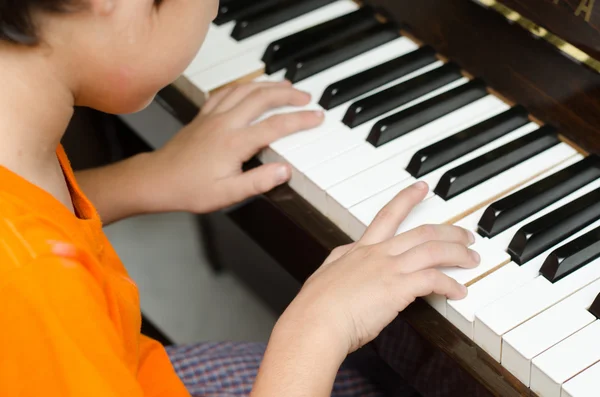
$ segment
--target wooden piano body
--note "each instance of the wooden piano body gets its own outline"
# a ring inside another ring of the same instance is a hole
[[[537,119],[557,127],[564,138],[588,153],[600,153],[600,73],[595,59],[600,59],[600,5],[591,0],[520,0],[486,1],[491,8],[470,0],[369,0],[369,4],[380,8],[383,14],[399,23],[404,33],[431,46],[440,54],[454,61],[470,74],[482,79],[499,95],[510,102],[522,104]],[[509,396],[532,395],[532,392],[424,302],[417,301],[398,317],[373,344],[381,357],[424,396]],[[253,240],[301,283],[318,267],[333,248],[352,241],[286,185],[230,211],[227,215]],[[537,25],[510,20],[500,13],[501,5],[509,7]],[[175,85],[194,103],[200,105],[199,95],[190,92],[188,82],[179,80]],[[549,31],[572,45],[562,47],[567,53],[556,48],[556,38]]]

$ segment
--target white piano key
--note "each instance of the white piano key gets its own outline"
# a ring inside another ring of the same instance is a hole
[[[243,53],[232,59],[226,60],[213,67],[196,74],[189,78],[193,85],[201,91],[207,96],[213,91],[232,82],[238,82],[246,76],[250,76],[257,73],[261,74],[264,68],[264,64],[261,60],[265,48],[257,47]]]
[[[492,178],[446,202],[437,195],[427,199],[415,207],[400,227],[398,233],[403,232],[428,223],[444,223],[455,222],[493,201],[504,194],[533,179],[546,171],[576,155],[576,150],[563,142]],[[377,213],[397,192],[389,189],[351,208],[350,236],[362,235],[367,225],[371,223]]]
[[[400,227],[399,232],[409,230],[423,223],[448,223],[463,217],[485,205],[489,204],[504,193],[513,189],[577,154],[576,150],[567,144],[562,142],[557,145],[498,175],[448,201],[435,196],[419,204]]]
[[[456,301],[448,300],[447,318],[466,335],[474,340],[475,326],[475,316],[490,305],[515,291],[522,286],[539,276],[539,271],[548,255],[557,248],[592,230],[600,224],[594,223],[549,249],[522,265],[511,262],[473,284],[468,287],[469,292],[466,298]],[[495,249],[502,250],[492,238],[491,242]],[[501,356],[497,356],[497,360],[501,361]]]
[[[447,313],[446,318],[469,338],[474,339],[474,320],[475,312],[481,308],[486,306],[525,283],[528,279],[526,273],[515,262],[510,262],[494,272],[468,287],[468,294],[466,298],[456,301],[448,300],[446,309]],[[536,277],[533,274],[531,278]]]
[[[419,143],[433,138],[446,131],[458,132],[488,118],[493,114],[497,113],[499,108],[506,110],[508,106],[496,97],[489,95],[411,132],[377,148],[367,142],[311,169],[306,172],[306,199],[322,212],[326,213],[326,191],[335,185],[357,174],[382,162],[395,155],[411,148]]]
[[[465,299],[458,301],[448,301],[447,318],[464,333],[473,339],[475,312],[485,307],[489,304],[513,291],[519,286],[538,276],[540,267],[545,259],[557,246],[555,246],[521,266],[512,262],[490,275],[470,286],[468,295]],[[580,160],[583,156],[579,154],[549,170],[516,189],[515,191],[519,190],[539,181],[567,167]],[[484,206],[455,224],[473,231],[477,230],[477,224],[486,207]],[[584,187],[561,200],[548,206],[549,211],[559,208],[565,204],[587,193],[591,189]],[[530,216],[519,223],[518,228],[538,218],[547,213],[545,208],[544,210]],[[496,249],[505,251],[506,247],[496,236],[490,240]],[[561,243],[561,245],[593,229],[588,227]],[[506,192],[503,197],[514,192]]]
[[[210,25],[205,39],[198,53],[184,72],[184,76],[189,78],[195,74],[227,60],[231,57],[235,56],[239,43],[230,36],[235,26],[235,22],[232,21],[220,26],[213,24]]]
[[[441,178],[447,171],[525,135],[538,127],[535,123],[531,123],[505,135],[498,139],[417,179],[413,177],[405,170],[413,156],[417,151],[449,136],[455,134],[453,130],[447,131],[433,139],[421,143],[369,169],[351,177],[327,190],[327,210],[326,215],[336,223],[344,225],[353,221],[350,209],[371,197],[384,191],[386,197],[394,196],[406,187],[418,181],[424,181],[430,188],[427,198],[433,197],[433,190]]]
[[[569,297],[536,316],[504,335],[502,343],[502,349],[501,364],[520,380],[524,385],[529,386],[530,382],[531,366],[532,359],[558,343],[596,320],[595,316],[588,311],[589,307],[600,292],[600,280],[597,280]]]
[[[471,269],[465,269],[456,267],[444,268],[438,269],[443,273],[454,279],[458,282],[467,286],[500,268],[510,262],[510,256],[505,252],[494,247],[490,241],[477,235],[475,243],[470,248],[478,252],[481,258],[480,264],[476,267]],[[447,297],[433,294],[424,298],[436,310],[445,317],[447,317]]]
[[[258,61],[271,42],[349,13],[360,8],[356,3],[350,0],[340,0],[298,17],[241,41],[237,41],[230,36],[236,22],[230,22],[221,26],[211,25],[206,39],[198,54],[184,73],[185,77],[192,78],[201,73],[212,68],[217,67],[221,64],[249,51],[255,50],[259,51]],[[265,68],[263,63],[261,68]],[[197,86],[202,90],[202,86]]]
[[[411,107],[426,100],[457,87],[468,82],[468,79],[463,78],[425,95],[400,107],[386,113],[364,124],[352,129],[344,125],[343,128],[334,130],[330,133],[322,135],[319,139],[313,142],[284,155],[285,159],[297,170],[298,176],[297,185],[302,186],[305,178],[303,176],[306,171],[326,161],[344,153],[351,149],[360,145],[367,144],[366,140],[373,126],[380,120],[390,115]],[[299,190],[302,194],[304,189]]]
[[[463,218],[454,224],[455,225],[466,229],[476,233],[478,230],[478,224],[486,209],[486,207],[483,207]]]
[[[597,397],[600,386],[600,361],[577,375],[563,384],[561,397]]]
[[[591,283],[600,278],[600,258],[590,263],[564,278],[553,284],[541,275],[529,281],[516,290],[493,303],[476,313],[475,318],[475,342],[499,362],[501,358],[502,336],[527,320]]]
[[[315,102],[319,101],[324,91],[329,85],[357,74],[418,49],[418,45],[411,40],[405,37],[400,37],[373,49],[325,70],[317,74],[295,84],[297,88],[311,93]],[[421,68],[423,72],[442,65],[442,61],[437,61],[428,66]]]
[[[347,61],[294,85],[297,88],[311,94],[312,100],[309,109],[324,110],[317,104],[325,89],[331,84],[398,57],[416,49],[418,47],[411,41],[403,36],[357,57]],[[322,130],[318,128],[312,130],[304,131],[282,138],[274,142],[260,154],[261,161],[266,162],[274,157],[278,161],[283,161],[283,155],[321,138]],[[330,120],[342,126],[341,119],[342,105],[326,112],[326,120]],[[262,119],[274,114],[307,109],[306,107],[298,108],[288,107],[274,110],[265,114]],[[437,62],[430,67],[438,67],[441,63]],[[256,80],[265,80],[266,76]],[[350,100],[345,106],[350,106]]]
[[[532,360],[531,388],[537,395],[545,397],[560,397],[562,385],[570,379],[600,361],[600,343],[598,343],[598,337],[600,334],[600,321],[597,320],[569,337]],[[600,390],[595,390],[597,396]]]

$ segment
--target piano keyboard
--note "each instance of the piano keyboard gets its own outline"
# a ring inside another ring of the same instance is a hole
[[[230,0],[223,2],[203,48],[184,75],[204,94],[239,80],[277,81],[285,78],[312,95],[311,108],[325,110],[325,121],[320,127],[289,136],[271,144],[259,156],[264,163],[284,161],[294,168],[290,186],[353,239],[359,238],[381,208],[401,190],[417,181],[426,181],[432,190],[400,227],[399,233],[421,225],[435,223],[455,224],[477,232],[474,248],[482,257],[480,266],[474,269],[440,269],[470,288],[465,300],[451,301],[438,295],[425,298],[430,305],[541,397],[580,397],[596,395],[600,387],[600,233],[600,157],[584,155],[563,141],[555,128],[534,123],[522,106],[508,104],[493,94],[484,82],[466,75],[456,64],[438,57],[433,50],[401,35],[396,27],[376,15],[374,11],[348,0],[264,0],[257,2]],[[276,109],[263,117],[296,109]]]

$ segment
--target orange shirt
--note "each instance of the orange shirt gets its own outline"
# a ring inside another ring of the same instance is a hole
[[[104,234],[98,214],[76,184],[72,170],[63,150],[60,146],[57,153],[70,189],[78,217],[48,193],[0,166],[0,396],[35,396],[122,397],[152,396],[187,397],[188,393],[175,373],[164,349],[159,343],[140,334],[141,314],[138,291]]]

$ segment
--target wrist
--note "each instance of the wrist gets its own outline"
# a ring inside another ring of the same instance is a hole
[[[176,200],[173,200],[172,194],[172,190],[169,186],[169,182],[160,158],[160,151],[153,151],[155,152],[140,153],[128,159],[130,169],[132,169],[131,190],[136,192],[135,197],[139,213],[158,213],[179,211],[183,210],[176,206]]]
[[[338,343],[328,329],[313,321],[306,321],[293,310],[288,309],[275,325],[253,389],[252,396],[278,396],[285,395],[290,397],[305,396],[323,397],[331,395],[332,388],[339,368],[346,356],[346,351],[343,344]]]
[[[327,350],[329,359],[338,367],[345,359],[351,348],[347,333],[342,330],[340,323],[335,321],[335,316],[318,310],[312,305],[304,303],[300,294],[290,305],[279,319],[274,329],[274,333],[292,339],[302,342],[306,340],[315,346],[319,346]]]

